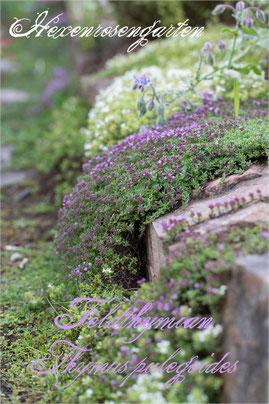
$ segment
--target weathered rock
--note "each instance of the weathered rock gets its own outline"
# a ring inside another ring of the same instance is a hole
[[[17,70],[17,66],[16,66],[15,62],[12,61],[6,58],[1,58],[0,69],[1,74],[3,74],[13,72]]]
[[[23,258],[22,254],[17,252],[16,252],[12,254],[10,258],[10,262],[11,261],[13,262]]]
[[[220,178],[217,179],[208,183],[203,193],[204,196],[208,196],[209,197],[213,195],[217,194],[233,187],[241,182],[245,180],[248,180],[260,177],[266,169],[266,166],[260,165],[252,165],[251,167],[242,174],[241,175],[237,174],[231,175],[227,177],[223,183],[222,183]]]
[[[10,163],[12,156],[12,152],[13,146],[11,145],[4,145],[6,146],[1,146],[1,157],[0,155],[1,163],[1,168],[7,168]]]
[[[26,102],[29,98],[29,94],[26,92],[21,90],[13,89],[2,89],[1,91],[0,100],[1,104],[11,104],[15,103]]]
[[[12,152],[13,146],[11,145],[7,145],[5,146],[1,146],[1,171],[0,188],[2,188],[19,183],[24,180],[28,177],[33,175],[34,174],[34,170],[24,171],[5,171],[3,170],[8,170],[11,160],[12,156]],[[21,200],[25,197],[26,197],[26,190],[23,190],[15,199],[15,203]],[[29,188],[27,188],[27,193],[29,193]]]
[[[230,403],[267,403],[268,397],[268,258],[268,254],[260,255],[245,256],[236,260],[235,266],[228,289],[223,317],[224,342],[223,347],[224,352],[230,352],[230,359],[232,363],[239,361],[237,369],[232,375],[224,374],[224,393],[223,402]]]
[[[11,171],[9,172],[5,172],[1,173],[1,181],[0,188],[2,188],[19,183],[27,178],[27,172],[15,172]]]
[[[27,187],[29,188],[25,188],[18,193],[15,197],[13,201],[13,204],[15,204],[25,199],[29,196],[30,196],[32,192],[31,188]]]
[[[263,165],[255,165],[241,175],[227,177],[225,183],[221,184],[219,180],[208,184],[210,194],[213,188],[217,193],[212,198],[195,199],[191,201],[186,209],[178,209],[159,218],[149,225],[147,231],[148,276],[151,281],[157,277],[161,267],[165,264],[166,259],[179,248],[180,243],[176,242],[169,246],[159,239],[167,234],[162,227],[162,223],[167,221],[173,217],[182,217],[188,220],[191,225],[195,227],[195,231],[202,233],[202,234],[209,230],[216,232],[221,231],[228,226],[239,222],[252,223],[268,221],[269,213],[268,202],[269,194],[268,179],[269,181],[268,169]],[[229,212],[215,218],[209,218],[210,210],[209,205],[212,204],[228,202],[237,198],[244,197],[249,200],[249,193],[255,193],[259,189],[264,198],[263,201],[257,200],[251,202],[245,207],[238,210]],[[194,218],[191,217],[191,212],[200,212],[204,219],[202,223],[196,223]]]
[[[20,246],[11,245],[7,245],[3,248],[7,251],[16,251],[21,250],[24,248]]]
[[[268,265],[268,255],[239,257],[235,263],[228,286],[228,290],[223,311],[223,353],[230,352],[229,359],[231,363],[238,361],[237,371],[232,374],[223,373],[224,386],[222,402],[229,403],[267,403],[268,395]],[[161,238],[165,237],[166,233],[162,226],[162,222],[167,222],[170,218],[181,217],[187,220],[191,230],[203,234],[209,231],[216,233],[224,232],[230,225],[252,223],[267,223],[269,218],[268,201],[269,197],[268,176],[268,169],[263,165],[255,165],[241,175],[232,175],[223,183],[218,179],[207,184],[196,200],[193,198],[186,209],[178,209],[156,220],[148,226],[147,237],[148,276],[151,281],[159,276],[159,272],[169,258],[178,253],[183,245],[180,239],[170,244],[163,242]],[[243,206],[234,208],[235,204],[226,204],[227,209],[223,204],[243,197],[246,201]],[[199,221],[196,213],[201,212]],[[215,207],[217,203],[222,204],[219,208]]]
[[[23,269],[29,260],[29,259],[25,257],[26,258],[22,258],[24,259],[20,262],[19,266],[19,269]]]

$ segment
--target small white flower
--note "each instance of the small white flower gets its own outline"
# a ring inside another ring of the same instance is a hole
[[[162,341],[158,343],[157,342],[157,346],[160,352],[164,354],[166,354],[168,351],[169,345],[170,347],[170,342],[165,340]]]
[[[219,291],[220,289],[220,294],[223,295],[224,295],[227,289],[227,286],[225,285],[221,285]]]
[[[93,392],[93,390],[89,388],[89,389],[86,390],[86,397],[88,397],[88,398],[92,396]]]
[[[222,331],[223,329],[221,325],[219,324],[218,324],[214,327],[213,328],[213,334],[214,336],[218,336]]]
[[[112,273],[112,269],[110,268],[103,268],[102,271],[104,273]]]

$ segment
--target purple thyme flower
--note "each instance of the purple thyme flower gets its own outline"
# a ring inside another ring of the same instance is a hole
[[[262,238],[267,239],[268,237],[268,231],[267,230],[263,230],[260,234]]]
[[[139,284],[142,284],[146,282],[146,280],[147,279],[143,278],[139,280],[138,279],[137,284],[141,285]]]
[[[62,90],[70,83],[70,79],[66,71],[66,70],[59,66],[54,68],[53,73],[54,78],[48,83],[40,99],[41,103],[52,105],[53,103],[53,97],[54,93],[55,93]]]

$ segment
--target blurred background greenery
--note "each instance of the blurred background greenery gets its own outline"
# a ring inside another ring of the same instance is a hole
[[[178,89],[182,86],[197,64],[200,50],[204,42],[217,39],[223,22],[230,24],[232,20],[228,13],[221,14],[221,19],[210,13],[218,2],[212,1],[199,1],[135,0],[131,1],[101,0],[39,1],[23,0],[21,1],[2,1],[2,60],[7,61],[12,68],[2,71],[2,89],[14,89],[26,92],[28,97],[25,102],[4,103],[2,110],[2,143],[13,145],[13,156],[10,167],[17,170],[33,168],[37,170],[40,189],[50,189],[54,201],[59,205],[63,195],[74,183],[84,160],[84,144],[92,143],[91,155],[106,146],[111,145],[151,121],[144,118],[139,121],[136,114],[135,105],[136,94],[129,90],[134,72],[139,73],[140,69],[150,67],[161,89],[169,85]],[[152,41],[145,47],[127,55],[126,50],[133,38],[60,38],[53,40],[44,35],[39,38],[11,38],[7,30],[15,18],[27,17],[33,22],[39,12],[49,9],[49,16],[55,16],[62,13],[61,24],[87,26],[109,25],[148,26],[155,20],[161,19],[163,25],[169,25],[189,18],[189,25],[206,25],[204,36],[193,39],[162,39]],[[244,87],[245,97],[254,89],[254,96],[263,83],[259,77],[251,76]],[[221,94],[229,95],[232,90],[232,85],[228,77],[222,84],[216,83]],[[255,55],[249,55],[249,59],[257,61],[265,68],[265,51],[259,49]],[[105,121],[107,108],[113,112],[109,114],[111,121]],[[128,120],[123,111],[128,104]],[[114,92],[116,99],[107,95]],[[113,77],[123,76],[114,82]],[[87,102],[90,104],[89,120]]]

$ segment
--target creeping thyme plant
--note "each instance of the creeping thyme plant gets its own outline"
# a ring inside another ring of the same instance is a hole
[[[88,116],[88,127],[84,131],[86,141],[85,146],[85,153],[87,157],[92,157],[97,153],[104,150],[133,133],[141,131],[143,128],[152,126],[156,121],[157,115],[157,108],[153,108],[150,112],[142,116],[138,117],[136,104],[137,94],[135,91],[130,91],[134,75],[138,78],[145,74],[149,75],[151,79],[155,84],[155,88],[157,92],[175,93],[176,89],[187,89],[190,78],[193,72],[190,68],[173,68],[165,69],[153,66],[137,70],[132,70],[127,72],[122,76],[115,79],[112,84],[98,94],[96,101]],[[216,77],[211,82],[212,86],[209,94],[207,86],[207,82],[200,83],[198,91],[191,96],[192,102],[201,102],[203,98],[211,94],[228,97],[233,95],[233,80],[230,73],[224,70],[222,78]],[[261,96],[266,93],[266,82],[264,78],[264,73],[260,76],[252,71],[247,76],[243,76],[240,82],[240,98],[245,100],[251,95],[254,99]],[[179,106],[176,102],[165,106],[165,111],[164,115],[166,119],[174,112],[178,110]],[[240,76],[239,72],[234,72],[234,77]]]
[[[58,253],[66,260],[67,276],[77,279],[90,279],[93,274],[101,273],[105,275],[108,267],[112,271],[106,276],[113,277],[114,281],[131,288],[144,265],[137,241],[141,236],[146,224],[173,208],[187,205],[192,190],[198,191],[206,182],[219,176],[224,176],[244,170],[255,160],[266,155],[268,136],[266,117],[267,104],[261,101],[250,101],[242,107],[242,116],[234,118],[232,104],[223,99],[215,103],[206,99],[204,104],[197,108],[197,112],[187,112],[183,109],[171,116],[165,126],[156,126],[151,129],[128,137],[108,150],[93,158],[84,165],[84,172],[77,185],[68,196],[64,197],[63,206],[59,213],[58,233],[56,239]]]
[[[232,37],[226,51],[226,46],[224,42],[220,40],[215,40],[205,43],[200,52],[200,56],[198,66],[196,72],[190,82],[187,89],[181,89],[168,100],[165,94],[159,94],[154,85],[153,81],[146,74],[138,78],[134,76],[135,81],[132,89],[140,88],[142,93],[141,97],[137,100],[137,109],[140,117],[156,107],[157,123],[165,123],[165,108],[172,103],[176,101],[184,105],[189,108],[193,108],[194,104],[189,95],[195,93],[197,86],[202,82],[211,80],[218,75],[223,81],[223,72],[235,71],[241,74],[247,74],[251,71],[259,75],[263,74],[258,65],[244,62],[245,57],[256,47],[268,48],[268,30],[265,24],[266,20],[265,14],[260,8],[253,6],[247,6],[244,1],[238,1],[234,7],[228,4],[220,4],[216,6],[212,13],[216,15],[223,13],[226,9],[231,10],[232,16],[235,20],[235,29],[225,28],[221,31],[231,34]],[[234,77],[234,94],[235,116],[238,116],[239,110],[239,93],[238,78]],[[223,57],[215,60],[214,52],[217,47],[223,53]],[[203,69],[205,65],[211,66],[211,70]],[[254,21],[259,26],[254,28]]]
[[[214,234],[210,232],[202,236],[194,232],[181,232],[181,243],[173,257],[161,271],[160,279],[150,284],[143,279],[138,281],[139,289],[116,315],[119,315],[128,307],[133,306],[141,309],[146,302],[153,301],[153,308],[147,315],[160,317],[208,317],[213,316],[214,324],[203,330],[183,328],[161,330],[153,327],[131,344],[125,344],[120,340],[124,337],[128,342],[142,331],[124,328],[106,331],[92,328],[81,327],[76,342],[81,346],[90,346],[93,350],[87,360],[100,363],[126,362],[130,360],[130,369],[147,356],[148,362],[163,363],[179,346],[183,350],[173,359],[182,364],[197,354],[200,363],[217,361],[210,355],[214,352],[216,357],[221,358],[220,342],[222,331],[220,312],[220,307],[226,292],[229,275],[234,260],[239,256],[250,254],[263,254],[268,248],[268,231],[260,225],[246,225],[239,227],[232,225],[225,232]],[[165,373],[137,374],[127,380],[123,387],[119,385],[127,374],[83,374],[80,382],[74,383],[63,393],[62,402],[77,402],[150,403],[155,400],[159,403],[186,402],[205,403],[220,402],[222,379],[216,375],[195,372],[182,374],[186,377],[181,383],[175,383],[163,391],[163,385],[174,375]]]

